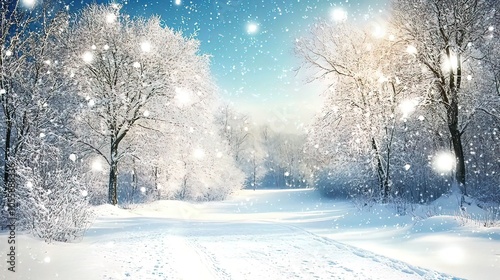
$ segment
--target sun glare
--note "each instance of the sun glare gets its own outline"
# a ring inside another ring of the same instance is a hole
[[[332,19],[337,22],[341,22],[347,20],[347,13],[344,9],[340,8],[336,8],[332,11],[331,15]]]

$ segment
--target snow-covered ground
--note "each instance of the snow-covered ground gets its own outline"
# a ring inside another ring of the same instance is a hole
[[[388,206],[374,206],[369,209],[359,209],[351,202],[328,200],[311,190],[264,190],[260,191],[242,191],[227,201],[196,204],[176,201],[160,201],[126,210],[108,205],[95,207],[99,217],[82,241],[67,244],[61,243],[48,244],[25,235],[17,235],[17,273],[6,272],[6,233],[1,234],[0,253],[4,261],[0,262],[0,279],[454,279],[458,278],[477,279],[498,279],[500,272],[500,228],[483,228],[473,223],[463,225],[463,220],[457,220],[450,215],[427,217],[428,212],[454,213],[453,197],[443,198],[431,206],[414,210],[418,216],[399,216]]]

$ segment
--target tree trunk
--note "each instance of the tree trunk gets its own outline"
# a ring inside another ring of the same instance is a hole
[[[458,128],[458,105],[455,99],[452,98],[450,106],[447,113],[448,121],[448,126],[451,136],[452,146],[454,153],[456,161],[456,167],[455,178],[459,186],[462,190],[464,195],[467,195],[466,187],[465,164],[462,142],[461,133]]]
[[[383,168],[383,166],[380,156],[381,158],[376,142],[374,138],[372,138],[372,149],[374,150],[377,162],[377,171],[380,189],[383,195],[384,200],[388,197],[389,187],[388,175],[386,173]]]
[[[118,153],[118,147],[112,141],[111,148],[110,170],[109,175],[108,196],[108,203],[112,204],[113,205],[117,205],[117,187],[118,167],[118,163],[117,159]]]
[[[161,195],[160,190],[158,186],[158,177],[159,171],[158,173],[158,168],[159,167],[155,166],[153,168],[154,183],[154,187],[156,194],[157,201],[161,199]]]
[[[457,67],[455,75],[454,71],[450,71],[449,77],[450,85],[449,84],[450,92],[449,105],[447,108],[447,120],[456,161],[455,179],[463,193],[463,195],[467,195],[466,187],[465,164],[462,142],[461,138],[462,134],[459,129],[458,120],[459,111],[458,102],[458,96],[461,85],[462,68],[461,61],[461,55],[457,53],[456,58]],[[446,49],[446,53],[451,62],[451,51],[449,45]]]
[[[6,128],[4,154],[4,187],[6,191],[8,183],[10,180],[10,174],[12,173],[11,162],[11,143],[12,127],[12,123],[9,118],[6,121]]]
[[[256,188],[256,174],[257,166],[256,168],[255,156],[253,159],[253,189],[255,192]]]
[[[133,163],[132,178],[132,193],[130,201],[133,203],[134,203],[135,194],[137,193],[138,187],[138,179],[136,167],[135,163],[135,159],[133,159]]]

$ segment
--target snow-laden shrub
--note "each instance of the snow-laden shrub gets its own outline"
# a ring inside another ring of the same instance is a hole
[[[17,186],[15,192],[16,199],[18,206],[16,210],[18,214],[18,224],[21,229],[30,231],[34,236],[49,242],[54,241],[67,242],[81,237],[90,226],[93,219],[93,213],[89,207],[87,188],[76,171],[77,161],[73,162],[74,157],[67,158],[68,155],[60,154],[58,149],[48,144],[41,142],[39,148],[29,154],[29,159],[17,164]]]
[[[85,191],[79,182],[77,178],[67,174],[64,170],[57,170],[52,173],[53,179],[47,184],[39,177],[32,177],[32,180],[26,181],[19,189],[20,212],[22,213],[24,224],[31,233],[36,237],[43,239],[47,242],[56,241],[66,242],[81,237],[91,224],[93,217],[93,212],[89,209]]]

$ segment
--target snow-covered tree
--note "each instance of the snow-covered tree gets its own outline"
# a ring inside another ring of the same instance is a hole
[[[19,228],[27,229],[35,236],[47,242],[55,241],[66,242],[82,237],[93,221],[93,212],[89,207],[87,183],[78,172],[78,165],[83,163],[77,159],[75,154],[68,154],[51,142],[41,138],[26,143],[28,149],[32,151],[25,161],[18,164],[17,174],[19,183],[16,189],[16,196],[20,206],[16,209]]]
[[[247,180],[246,187],[251,188],[255,190],[263,185],[263,180],[265,176],[268,172],[268,170],[265,166],[265,162],[268,154],[263,142],[262,143],[261,134],[257,127],[251,132],[249,139],[249,147],[246,149],[244,154],[245,162],[242,166],[242,170],[243,169],[247,175]]]
[[[4,1],[0,4],[1,30],[1,47],[0,56],[1,72],[0,79],[1,125],[3,158],[3,180],[5,187],[15,194],[15,204],[8,207],[15,209],[17,228],[28,230],[36,236],[49,241],[53,240],[66,241],[80,236],[89,224],[91,217],[85,197],[80,194],[85,188],[68,156],[73,143],[68,140],[67,126],[77,103],[74,98],[66,94],[70,84],[65,78],[63,57],[66,51],[62,43],[62,34],[67,27],[68,15],[59,11],[57,1],[46,1],[37,3],[32,7],[23,5],[22,1]]]
[[[249,138],[250,134],[249,129],[250,124],[249,120],[249,116],[239,113],[233,108],[230,105],[226,104],[220,108],[218,114],[218,122],[221,130],[220,133],[224,138],[230,148],[230,153],[233,158],[240,164],[246,161],[244,154],[248,147],[250,142]]]
[[[303,149],[305,139],[305,135],[280,132],[273,131],[269,126],[264,126],[259,129],[261,136],[263,148],[266,153],[264,159],[265,173],[263,179],[263,184],[267,186],[273,186],[277,188],[291,188],[302,187],[306,185],[306,178],[308,171],[304,158]]]
[[[24,148],[26,141],[33,137],[38,137],[40,133],[48,134],[47,130],[49,126],[53,129],[61,125],[60,121],[65,119],[65,111],[60,112],[60,116],[56,115],[51,103],[57,98],[67,83],[59,78],[60,70],[58,66],[59,62],[54,54],[57,41],[56,36],[65,25],[65,15],[57,13],[56,6],[53,1],[46,1],[30,8],[24,7],[21,1],[1,1],[0,6],[0,99],[1,108],[0,125],[2,152],[2,177],[4,184],[15,184],[16,169],[15,162],[23,162],[19,157]]]
[[[230,153],[231,148],[224,137],[220,135],[220,125],[216,120],[216,116],[218,105],[215,86],[211,83],[208,64],[198,66],[199,75],[193,75],[190,81],[181,88],[176,88],[176,95],[173,102],[161,105],[164,109],[160,109],[160,103],[156,102],[150,109],[151,118],[145,121],[143,127],[154,127],[156,131],[152,133],[157,135],[156,144],[148,144],[153,146],[157,159],[153,160],[161,174],[154,179],[156,189],[161,192],[161,197],[195,200],[222,200],[235,190],[242,188],[245,176]],[[137,155],[140,160],[143,155]],[[148,129],[142,131],[147,134]]]
[[[477,104],[474,100],[480,100],[482,93],[470,79],[481,77],[482,69],[473,61],[485,54],[484,46],[484,40],[499,40],[491,33],[498,25],[500,12],[496,1],[482,0],[436,0],[424,1],[394,0],[392,4],[392,24],[397,31],[398,36],[414,48],[415,55],[424,70],[425,78],[421,81],[427,88],[424,92],[425,99],[439,107],[444,117],[456,162],[455,179],[462,189],[463,193],[467,195],[466,182],[466,165],[463,136]]]
[[[207,58],[198,54],[199,43],[195,39],[184,37],[181,33],[162,26],[160,19],[156,17],[148,19],[132,19],[127,15],[121,14],[119,5],[90,5],[79,14],[68,36],[69,40],[68,45],[72,53],[69,59],[75,63],[68,70],[70,77],[76,82],[78,94],[86,99],[77,123],[77,134],[81,142],[94,152],[102,157],[109,166],[108,202],[115,205],[118,201],[117,192],[119,163],[134,152],[136,147],[130,145],[131,141],[125,141],[131,130],[141,127],[141,120],[148,119],[147,106],[153,102],[169,103],[175,102],[175,98],[187,98],[177,92],[188,82],[190,77],[201,76],[198,68]]]
[[[368,177],[377,176],[379,189],[384,197],[388,197],[392,184],[393,162],[398,138],[404,131],[405,123],[421,101],[412,95],[409,88],[413,80],[418,79],[419,75],[414,75],[409,71],[400,71],[400,64],[411,63],[411,56],[389,31],[381,31],[381,26],[376,26],[375,32],[371,26],[362,27],[341,23],[322,21],[315,25],[309,38],[300,39],[297,43],[297,51],[305,60],[304,68],[314,71],[313,79],[323,79],[331,86],[326,93],[324,108],[309,133],[309,143],[307,151],[314,158],[326,165],[344,166],[348,161],[355,167],[369,162],[370,168],[354,168],[360,171],[359,175],[365,172]]]
[[[265,166],[267,154],[266,148],[262,138],[262,128],[251,121],[249,116],[238,112],[231,106],[227,104],[221,106],[217,115],[217,121],[220,128],[220,133],[229,147],[229,155],[233,157],[241,170],[245,172],[247,178],[245,185],[248,188],[255,189],[262,185],[262,180],[269,170]]]

